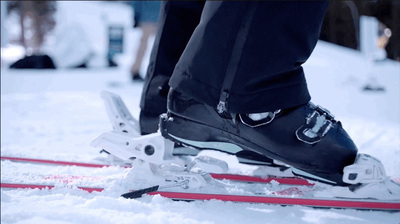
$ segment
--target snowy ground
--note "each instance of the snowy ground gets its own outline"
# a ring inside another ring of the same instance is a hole
[[[98,67],[86,70],[82,69],[71,70],[65,69],[45,71],[31,70],[18,71],[6,69],[6,63],[2,62],[1,75],[1,156],[28,157],[85,162],[99,162],[106,159],[105,154],[98,154],[99,150],[89,146],[90,141],[98,135],[111,129],[100,94],[103,89],[119,94],[123,99],[134,117],[138,117],[142,83],[133,83],[129,80],[128,69],[132,54],[127,53],[119,58],[120,67],[112,69]],[[149,196],[136,200],[119,199],[117,181],[111,181],[109,190],[99,193],[88,193],[78,190],[68,190],[60,188],[49,190],[1,190],[1,223],[192,223],[298,223],[317,224],[349,223],[400,224],[400,213],[374,212],[367,211],[328,209],[315,209],[298,206],[281,206],[223,202],[214,200],[203,202],[177,202],[157,196]],[[359,147],[359,151],[373,155],[383,161],[388,175],[400,178],[400,64],[392,61],[386,61],[369,65],[365,59],[355,52],[326,43],[320,42],[312,56],[305,66],[310,90],[315,103],[328,108],[344,126]],[[1,180],[26,182],[36,179],[38,175],[59,174],[105,176],[117,180],[127,172],[118,167],[100,169],[48,166],[17,163],[1,161]],[[361,92],[361,87],[372,79],[386,87],[386,92]],[[137,32],[132,31],[129,35],[134,45],[140,36]],[[105,184],[101,181],[94,180],[87,185]]]

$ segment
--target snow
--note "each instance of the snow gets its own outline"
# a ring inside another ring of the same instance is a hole
[[[79,180],[73,183],[85,185],[107,187],[103,192],[88,193],[77,189],[66,189],[59,186],[50,190],[17,190],[1,189],[1,223],[54,223],[58,224],[75,223],[254,223],[278,223],[323,224],[343,223],[398,224],[400,220],[400,213],[363,211],[348,209],[316,209],[299,206],[285,206],[224,202],[215,200],[200,202],[178,202],[158,196],[148,196],[135,200],[128,200],[119,197],[125,183],[121,182],[128,171],[121,168],[113,167],[97,169],[90,168],[49,166],[1,161],[1,182],[11,181],[28,182],[36,180],[44,175],[79,175],[97,177],[91,181]],[[100,93],[103,89],[120,95],[134,117],[138,118],[140,96],[143,83],[131,83],[129,75],[129,67],[140,37],[140,32],[129,28],[127,23],[125,52],[117,58],[120,66],[116,68],[95,67],[87,69],[29,70],[11,70],[7,68],[8,59],[2,57],[1,78],[1,156],[27,157],[84,162],[101,162],[107,160],[107,155],[99,154],[99,150],[88,145],[96,136],[111,129]],[[305,66],[309,86],[313,102],[330,110],[343,125],[357,144],[360,152],[370,154],[381,160],[385,165],[387,174],[393,177],[400,177],[400,63],[387,60],[371,64],[360,53],[323,42],[319,42],[312,56]],[[372,79],[387,88],[385,92],[366,92],[361,90],[362,86]],[[92,7],[100,11],[110,7],[111,3],[101,2],[85,2],[82,7]],[[123,15],[130,15],[123,6],[119,5],[112,10],[121,10]],[[240,167],[230,160],[230,165],[234,169],[252,169],[245,166]],[[101,16],[86,16],[86,20],[93,19],[96,25]],[[104,38],[104,36],[91,34],[91,38]],[[126,21],[131,19],[127,16],[116,21]],[[77,3],[62,2],[67,7]]]

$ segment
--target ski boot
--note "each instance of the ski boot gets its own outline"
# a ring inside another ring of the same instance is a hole
[[[252,165],[269,166],[273,166],[279,168],[284,168],[285,166],[274,164],[273,160],[265,156],[259,154],[252,151],[241,151],[235,154],[237,158],[240,163]],[[141,110],[139,120],[140,127],[140,131],[142,135],[149,134],[157,132],[160,118],[160,114],[150,112],[145,110]],[[183,147],[181,143],[177,142],[176,141],[173,153],[175,155],[186,155],[195,156],[201,151],[196,149]],[[157,97],[162,97],[161,95]]]
[[[139,121],[136,120],[131,114],[123,101],[119,95],[106,91],[101,91],[101,97],[103,98],[108,117],[114,131],[113,136],[117,135],[116,131],[128,134],[133,138],[154,133],[156,133],[158,129],[158,125],[160,118],[160,114],[151,112],[141,109]],[[240,163],[254,165],[267,166],[273,170],[280,169],[287,169],[287,166],[275,164],[273,160],[269,158],[250,151],[241,151],[236,155]],[[197,156],[200,150],[193,148],[187,148],[176,142],[173,151],[173,155],[180,156]],[[121,153],[110,152],[105,149],[103,149],[99,152],[108,154],[113,163],[131,163],[125,157],[121,158],[117,156]],[[159,101],[164,97],[164,93],[162,94],[153,94]],[[119,136],[122,140],[124,135]],[[165,98],[167,98],[167,93],[165,93]]]
[[[199,102],[190,97],[171,89],[168,96],[168,112],[160,117],[160,132],[167,139],[200,149],[212,149],[234,154],[246,153],[250,152],[261,157],[271,158],[292,166],[292,170],[295,174],[333,185],[346,186],[350,184],[343,182],[343,168],[354,163],[357,153],[357,148],[348,135],[343,129],[340,122],[335,120],[333,116],[326,110],[311,103],[308,103],[298,107],[260,114],[234,114],[227,118],[220,115],[215,108]]]

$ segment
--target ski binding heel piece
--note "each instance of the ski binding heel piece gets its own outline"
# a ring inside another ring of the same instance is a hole
[[[131,134],[135,136],[140,136],[140,127],[139,123],[131,114],[125,105],[120,96],[106,91],[101,91],[101,97],[103,98],[105,105],[108,117],[111,123],[114,130],[122,132]]]
[[[157,185],[164,186],[170,186],[186,188],[197,188],[206,185],[205,174],[199,173],[189,172],[186,167],[187,161],[172,154],[174,143],[162,137],[160,132],[137,137],[127,133],[119,132],[115,130],[102,134],[90,143],[94,147],[99,147],[124,160],[132,159],[133,167],[125,178],[126,182],[129,183],[137,189]]]
[[[350,184],[358,184],[373,183],[382,181],[387,179],[386,173],[383,164],[377,159],[369,155],[365,154],[358,154],[355,161],[352,165],[346,166],[343,171],[344,172],[343,177],[343,182]]]
[[[172,141],[163,138],[159,132],[143,136],[137,137],[133,135],[121,132],[115,131],[111,131],[102,134],[95,139],[91,142],[91,146],[101,148],[105,150],[115,156],[123,160],[127,160],[135,158],[140,159],[147,162],[157,164],[178,164],[184,166],[185,162],[178,157],[173,155],[172,153],[174,145]]]

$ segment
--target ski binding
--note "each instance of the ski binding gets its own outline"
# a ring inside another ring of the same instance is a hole
[[[173,155],[174,143],[162,137],[160,132],[142,136],[139,135],[139,123],[130,114],[128,110],[119,96],[104,91],[101,96],[105,99],[108,115],[114,130],[106,133],[102,134],[92,141],[91,146],[103,149],[120,159],[133,161],[133,167],[131,171],[130,183],[141,183],[140,187],[150,187],[165,185],[178,185],[185,189],[192,188],[200,188],[209,184],[211,178],[206,173],[210,171],[198,165],[192,164],[197,162],[213,164],[224,173],[228,168],[223,162],[218,162],[214,159],[201,158],[192,162],[179,156]],[[387,177],[382,163],[377,159],[369,155],[363,154],[359,154],[353,164],[345,167],[343,171],[343,181],[349,184],[349,187],[332,186],[325,184],[317,183],[328,191],[317,191],[317,194],[334,197],[367,198],[390,200],[400,200],[400,185],[394,182]]]

